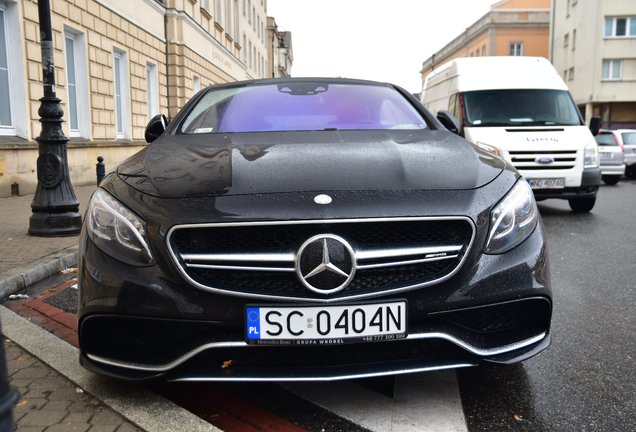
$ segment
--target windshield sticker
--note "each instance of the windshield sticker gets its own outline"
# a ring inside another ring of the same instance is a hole
[[[203,133],[210,133],[214,131],[214,128],[212,127],[207,127],[203,128],[198,128],[194,130],[195,135],[196,134]]]

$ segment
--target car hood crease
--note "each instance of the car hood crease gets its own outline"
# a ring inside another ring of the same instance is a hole
[[[151,145],[122,163],[117,170],[119,177],[135,189],[150,195],[169,198],[221,195],[233,195],[350,190],[462,190],[478,188],[492,181],[505,168],[505,162],[477,149],[463,140],[445,131],[320,131],[314,132],[171,135],[161,137]]]

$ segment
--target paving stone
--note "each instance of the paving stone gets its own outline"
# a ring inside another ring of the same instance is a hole
[[[59,400],[52,400],[54,401],[49,401],[46,405],[41,408],[43,410],[64,411],[65,412],[67,411],[67,407],[71,404],[71,401],[65,400],[57,401]]]
[[[17,379],[39,379],[48,376],[49,372],[49,369],[43,366],[35,364],[31,367],[25,368],[18,371],[12,375],[12,378]]]
[[[101,410],[97,411],[91,420],[90,423],[94,425],[118,425],[122,423],[122,417],[111,410]]]
[[[88,431],[91,425],[87,424],[83,424],[75,423],[71,424],[64,423],[60,424],[51,426],[46,429],[46,432],[84,432]]]
[[[81,412],[70,412],[67,417],[64,418],[63,423],[84,423],[88,424],[94,412],[86,410]]]
[[[90,432],[114,432],[117,430],[122,430],[117,427],[121,428],[121,426],[113,425],[93,425],[89,431]]]
[[[46,398],[41,398],[29,399],[21,398],[18,402],[14,409],[14,413],[21,412],[26,412],[39,409],[49,402]]]
[[[44,426],[29,426],[25,427],[21,426],[18,426],[17,431],[18,432],[41,432],[45,431],[46,427]]]
[[[37,380],[35,380],[30,384],[29,388],[33,390],[34,389],[60,389],[55,391],[57,392],[72,387],[68,385],[68,380],[62,377],[58,376],[48,376]]]
[[[117,430],[116,428],[116,432],[139,432],[143,430],[141,429],[140,429],[130,423],[123,423]]]
[[[52,411],[38,411],[40,410],[27,413],[24,417],[19,420],[18,424],[21,426],[47,426],[57,424],[66,416],[66,412]]]

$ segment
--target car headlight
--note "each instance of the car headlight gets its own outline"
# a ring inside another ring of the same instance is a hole
[[[599,166],[598,147],[597,142],[592,142],[586,146],[584,150],[584,168],[595,168]]]
[[[517,183],[500,203],[495,206],[491,212],[490,232],[488,238],[485,249],[485,253],[492,254],[498,254],[503,253],[513,248],[525,240],[534,230],[537,224],[539,215],[534,196],[533,191],[525,180],[521,179]]]
[[[477,141],[476,143],[477,147],[478,147],[496,156],[501,157],[501,150],[497,147],[492,145]]]
[[[141,218],[102,189],[98,189],[92,196],[87,213],[86,222],[87,233],[96,246],[113,257],[131,265],[149,265],[154,261],[146,240],[146,224]]]

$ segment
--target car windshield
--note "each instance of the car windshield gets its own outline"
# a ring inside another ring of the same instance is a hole
[[[620,135],[622,136],[623,144],[626,145],[636,145],[636,132],[624,132]]]
[[[309,81],[295,81],[297,82],[259,83],[245,86],[214,88],[210,89],[191,110],[181,126],[181,134],[283,131],[385,129],[426,129],[427,125],[421,114],[394,88],[383,85],[361,84],[338,84]]]
[[[558,125],[581,125],[581,121],[577,110],[568,92],[559,90],[525,89],[516,89],[512,90],[493,90],[465,92],[463,98],[465,106],[467,126],[479,127],[498,126],[535,126]]]
[[[604,132],[600,132],[595,138],[598,144],[602,146],[617,146],[619,145],[614,136],[610,131],[610,133]]]

